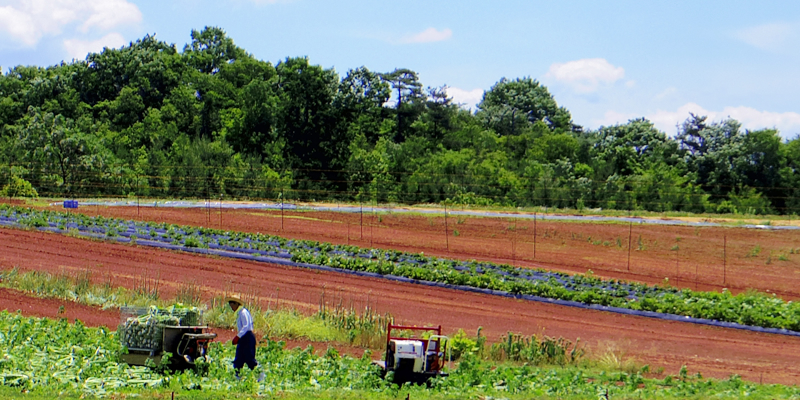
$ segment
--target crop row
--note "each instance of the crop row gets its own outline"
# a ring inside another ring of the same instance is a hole
[[[525,295],[633,310],[661,313],[761,327],[800,331],[800,304],[784,301],[774,295],[752,292],[734,295],[729,292],[706,292],[613,280],[607,280],[585,275],[571,275],[547,270],[520,268],[505,264],[445,259],[392,250],[370,249],[305,240],[291,240],[277,236],[255,233],[236,232],[149,222],[141,222],[48,211],[42,211],[2,205],[0,209],[0,223],[12,223],[60,232],[73,232],[103,236],[108,238],[123,237],[139,241],[154,241],[172,244],[184,249],[204,248],[251,255],[262,260],[272,258],[292,260],[296,262],[417,280],[492,290],[517,295]]]
[[[115,332],[102,327],[90,329],[79,322],[31,318],[2,311],[0,317],[0,384],[15,387],[24,392],[68,395],[108,396],[117,393],[135,393],[145,390],[186,393],[200,389],[210,397],[227,398],[232,393],[246,393],[258,396],[272,396],[279,392],[304,393],[310,398],[327,391],[364,393],[360,398],[380,397],[397,398],[397,388],[381,379],[375,366],[371,365],[369,352],[362,358],[341,357],[333,348],[322,355],[316,355],[312,348],[287,350],[282,342],[269,341],[257,348],[256,358],[260,365],[252,373],[245,368],[243,380],[236,380],[232,365],[235,349],[232,345],[213,342],[209,350],[209,359],[198,374],[191,370],[178,374],[161,374],[157,368],[134,367],[118,362],[122,347]],[[799,388],[773,385],[756,385],[744,382],[736,376],[720,381],[688,376],[684,370],[680,376],[656,380],[643,378],[640,373],[594,372],[574,367],[537,367],[487,363],[473,356],[465,356],[448,378],[435,381],[432,388],[407,388],[413,398],[429,396],[436,393],[456,398],[494,397],[515,394],[534,398],[545,397],[596,398],[600,392],[613,397],[651,397],[672,398],[696,397],[739,398],[746,395],[755,398],[798,397],[800,392]],[[266,375],[263,381],[257,383],[253,376],[262,372]]]

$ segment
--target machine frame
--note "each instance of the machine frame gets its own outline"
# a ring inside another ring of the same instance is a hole
[[[422,327],[388,324],[387,331],[386,348],[383,361],[376,361],[375,364],[381,367],[384,378],[390,372],[394,372],[393,379],[394,383],[409,383],[428,384],[431,378],[448,376],[449,374],[444,371],[446,363],[449,370],[450,359],[445,360],[445,354],[450,355],[447,348],[448,337],[442,334],[442,326],[432,327]],[[422,371],[416,372],[393,364],[395,359],[392,349],[392,340],[397,341],[412,341],[421,342],[423,347],[422,360]],[[428,339],[423,338],[394,336],[392,331],[401,331],[432,332]]]
[[[194,367],[197,359],[206,356],[209,342],[213,341],[218,335],[214,333],[204,333],[208,326],[163,326],[163,339],[161,349],[146,349],[128,348],[128,354],[121,354],[121,360],[130,365],[146,366],[149,360],[156,365],[161,364],[165,352],[171,354],[169,361],[169,368],[173,370],[185,370]]]

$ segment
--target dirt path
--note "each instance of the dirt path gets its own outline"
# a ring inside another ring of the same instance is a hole
[[[490,339],[498,338],[509,331],[526,334],[541,333],[575,340],[579,338],[591,348],[600,351],[610,344],[654,369],[664,367],[666,373],[676,373],[682,364],[688,365],[690,373],[701,371],[703,375],[723,378],[735,373],[749,380],[790,384],[800,383],[800,370],[795,355],[800,353],[800,338],[740,331],[565,307],[410,284],[402,284],[338,273],[327,273],[247,261],[216,258],[125,245],[96,242],[40,232],[0,229],[0,268],[18,267],[22,270],[41,270],[53,272],[91,270],[93,280],[133,288],[145,279],[159,279],[163,297],[169,297],[188,282],[201,287],[206,298],[234,289],[251,296],[265,306],[289,305],[311,311],[315,311],[324,293],[326,301],[361,308],[368,305],[380,312],[390,312],[402,323],[443,325],[449,334],[461,327],[472,335],[479,326]]]
[[[76,318],[88,326],[106,326],[115,331],[120,322],[120,315],[119,310],[104,310],[64,300],[39,298],[27,296],[24,292],[4,288],[0,288],[0,310],[6,310],[12,313],[18,311],[23,315],[50,319],[65,318],[73,323]]]

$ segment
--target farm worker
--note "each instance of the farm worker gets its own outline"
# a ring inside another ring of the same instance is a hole
[[[238,312],[237,317],[237,335],[233,338],[232,343],[237,346],[233,365],[236,371],[237,377],[241,368],[246,364],[252,371],[258,364],[255,359],[256,349],[256,338],[253,332],[253,320],[251,315],[248,310],[244,307],[241,299],[237,296],[231,296],[226,299],[233,312]],[[260,376],[259,380],[263,379]]]

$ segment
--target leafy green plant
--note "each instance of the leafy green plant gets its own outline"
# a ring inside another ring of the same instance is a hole
[[[746,257],[749,258],[757,257],[760,253],[762,249],[761,249],[760,245],[756,245],[747,253]]]
[[[202,246],[202,244],[200,240],[195,236],[187,236],[184,241],[183,245],[187,247],[193,248],[197,248]]]

